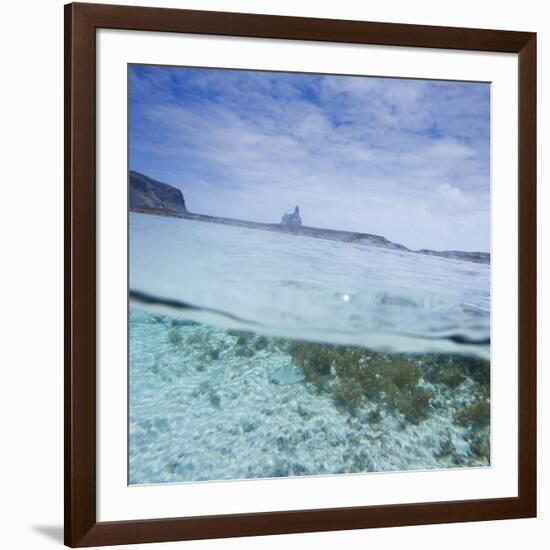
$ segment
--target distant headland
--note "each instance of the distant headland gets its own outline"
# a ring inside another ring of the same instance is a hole
[[[130,171],[129,178],[129,211],[175,217],[206,222],[237,226],[253,229],[299,235],[321,239],[367,245],[419,254],[435,256],[486,264],[490,264],[490,254],[482,252],[444,251],[437,251],[425,249],[419,250],[412,250],[402,245],[392,242],[381,236],[363,233],[311,227],[302,224],[299,206],[296,206],[293,213],[284,213],[280,223],[265,223],[193,213],[188,211],[183,194],[180,190],[168,184],[154,180],[136,171]]]

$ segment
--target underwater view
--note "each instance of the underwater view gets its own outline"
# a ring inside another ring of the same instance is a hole
[[[128,64],[128,483],[132,485],[491,467],[491,286],[490,83],[479,82]]]
[[[130,214],[130,288],[140,290],[131,294],[130,310],[129,435],[129,480],[132,484],[489,466],[490,458],[489,265],[317,239],[138,213]],[[193,307],[200,297],[201,308]]]

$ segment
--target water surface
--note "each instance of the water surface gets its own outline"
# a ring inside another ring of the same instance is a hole
[[[130,290],[158,302],[131,301],[129,321],[129,482],[133,484],[340,474],[486,466],[490,465],[490,368],[488,363],[490,326],[490,266],[333,241],[143,214],[130,214]]]

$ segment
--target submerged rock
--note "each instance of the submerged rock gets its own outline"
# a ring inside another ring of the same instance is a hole
[[[278,384],[293,384],[301,382],[305,380],[305,376],[302,371],[297,369],[291,365],[285,365],[275,371],[271,377],[271,382]]]

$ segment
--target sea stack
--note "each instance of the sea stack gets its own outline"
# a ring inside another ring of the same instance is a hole
[[[282,218],[281,225],[294,227],[302,225],[302,222],[299,211],[299,206],[295,206],[294,213],[285,213]]]

